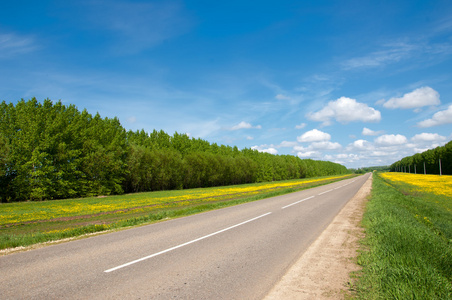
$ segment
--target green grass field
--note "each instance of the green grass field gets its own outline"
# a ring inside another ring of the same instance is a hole
[[[354,175],[341,175],[306,179],[242,185],[184,190],[162,191],[114,196],[35,202],[21,202],[0,204],[0,249],[31,245],[37,243],[79,236],[100,231],[113,230],[135,225],[146,224],[169,218],[174,218],[247,202],[287,193],[329,183],[350,177]]]
[[[380,175],[374,176],[372,195],[363,220],[366,236],[363,242],[363,249],[358,258],[358,263],[363,267],[362,271],[356,273],[357,278],[355,284],[356,298],[361,299],[452,299],[452,195],[436,195],[432,193],[421,192],[413,186],[399,182],[384,180]]]

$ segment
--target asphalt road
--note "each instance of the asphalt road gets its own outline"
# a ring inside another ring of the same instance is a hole
[[[0,299],[243,299],[262,299],[288,269],[326,227],[346,203],[352,198],[370,175],[358,177],[303,191],[173,220],[50,246],[25,252],[16,253],[0,257]]]

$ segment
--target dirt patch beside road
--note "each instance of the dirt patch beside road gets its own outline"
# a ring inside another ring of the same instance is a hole
[[[359,270],[354,259],[357,255],[357,251],[359,247],[358,241],[363,235],[363,230],[360,225],[364,211],[365,203],[370,192],[372,183],[372,175],[366,182],[354,197],[345,206],[325,230],[294,265],[289,270],[268,294],[265,300],[282,299],[344,299],[347,293],[349,295],[350,272]]]

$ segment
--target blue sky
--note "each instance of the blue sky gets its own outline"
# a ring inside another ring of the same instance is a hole
[[[17,1],[3,1],[0,6],[0,100],[15,103],[22,98],[59,100],[103,117],[118,117],[125,129],[163,130],[171,134],[178,132],[220,144],[251,148],[276,154],[290,154],[305,158],[334,161],[351,168],[391,164],[400,158],[444,144],[452,139],[452,3],[448,1],[241,1],[119,1],[115,0],[75,1]]]

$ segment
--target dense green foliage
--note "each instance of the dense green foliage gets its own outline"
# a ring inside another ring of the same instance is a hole
[[[390,170],[395,172],[418,173],[435,174],[439,174],[448,175],[452,175],[452,140],[444,146],[433,149],[428,150],[422,153],[418,153],[412,156],[406,157],[394,163],[390,166]],[[441,163],[441,170],[440,167],[440,161]]]
[[[348,173],[344,166],[330,162],[305,160],[289,155],[273,155],[249,149],[239,150],[235,147],[213,144],[204,140],[191,138],[184,134],[175,133],[173,137],[162,131],[154,131],[149,134],[143,130],[135,132],[124,130],[118,119],[101,118],[98,113],[94,117],[85,110],[81,112],[73,105],[65,106],[60,101],[54,104],[47,98],[42,104],[34,98],[28,101],[22,100],[15,104],[0,103],[0,202],[31,200],[56,199],[159,190],[201,187],[292,179]]]
[[[366,234],[364,241],[365,249],[358,258],[358,263],[363,266],[356,285],[358,299],[452,299],[452,220],[451,216],[452,198],[438,195],[413,193],[410,187],[391,186],[392,182],[386,182],[379,176],[374,176],[371,200],[367,204],[363,222]]]

